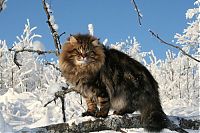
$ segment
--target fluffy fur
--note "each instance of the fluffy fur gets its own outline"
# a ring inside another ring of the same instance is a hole
[[[166,126],[165,122],[167,118],[161,107],[158,89],[158,84],[153,77],[149,71],[141,64],[127,55],[117,50],[104,47],[99,41],[98,39],[92,36],[88,35],[77,34],[69,37],[67,42],[63,46],[62,52],[59,58],[60,68],[66,80],[70,85],[74,86],[75,90],[83,96],[86,100],[88,106],[88,110],[82,114],[84,116],[89,115],[99,117],[106,117],[110,109],[114,109],[114,114],[119,115],[123,115],[127,113],[131,113],[135,111],[141,111],[141,120],[145,128],[149,131],[159,131]],[[97,105],[100,105],[99,109],[98,110]]]

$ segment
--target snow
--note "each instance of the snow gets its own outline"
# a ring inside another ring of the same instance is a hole
[[[13,130],[11,126],[5,122],[4,118],[3,117],[1,111],[0,114],[0,133],[13,132]]]
[[[19,93],[15,92],[11,87],[5,94],[0,96],[0,123],[1,121],[0,128],[0,132],[12,132],[10,131],[16,132],[22,130],[44,126],[63,122],[61,108],[61,104],[59,100],[55,103],[53,102],[46,107],[43,107],[46,101],[41,101],[36,94],[28,92]],[[75,93],[71,93],[66,95],[65,102],[66,100],[66,115],[67,123],[71,124],[73,123],[77,124],[86,121],[91,120],[95,120],[95,118],[90,116],[86,117],[81,117],[81,113],[85,111],[86,106],[85,103],[81,104],[79,95]],[[177,101],[173,100],[163,103],[164,110],[167,115],[174,116],[179,116],[184,118],[193,119],[199,119],[199,107],[190,107],[186,104],[181,101]],[[143,128],[138,129],[123,129],[123,130],[131,133],[135,133],[144,132]],[[162,133],[176,133],[166,129]],[[101,131],[100,133],[106,132],[110,133],[114,131]],[[53,96],[49,97],[53,99]]]
[[[44,51],[44,49],[45,49],[43,44],[39,41],[34,41],[33,44],[33,50],[37,50]]]
[[[55,92],[62,90],[62,86],[66,86],[65,81],[59,72],[54,67],[45,65],[45,60],[36,54],[26,52],[18,53],[17,59],[19,63],[23,64],[20,70],[13,62],[13,57],[14,53],[9,51],[5,40],[3,41],[0,40],[0,117],[0,133],[11,133],[25,131],[29,131],[33,128],[50,125],[52,124],[63,123],[61,104],[60,98],[54,102],[50,103],[47,107],[43,107],[46,103],[54,98]],[[200,109],[199,104],[200,100],[199,93],[200,86],[199,81],[199,64],[185,56],[181,52],[175,53],[169,49],[166,53],[166,59],[157,59],[153,51],[141,52],[141,48],[140,43],[134,38],[128,37],[125,41],[117,42],[114,44],[109,44],[108,39],[104,39],[104,44],[122,51],[128,54],[146,66],[158,82],[160,87],[159,89],[162,105],[165,113],[170,116],[170,119],[174,119],[173,115],[187,119],[200,119]],[[199,35],[198,24],[199,18],[196,8],[187,10],[186,17],[195,19],[193,23],[188,23],[188,27],[184,30],[182,34],[176,34],[175,37],[177,39],[176,43],[181,44],[183,49],[190,53],[195,57],[199,57]],[[92,121],[96,118],[90,116],[86,117],[81,116],[82,112],[86,111],[87,107],[85,102],[79,94],[73,92],[65,95],[65,104],[66,122],[70,125],[74,123],[76,124],[90,120]],[[42,36],[34,33],[36,27],[31,28],[29,20],[27,20],[23,34],[20,36],[16,36],[18,41],[14,43],[13,50],[19,50],[26,48],[37,50],[43,50],[45,46],[38,40],[34,41]],[[136,128],[130,129],[121,129],[129,133],[145,133],[143,128],[136,129]],[[92,24],[88,24],[89,34],[94,35],[94,28]],[[50,21],[56,30],[58,28],[52,15]],[[104,130],[97,133],[117,133],[117,131]],[[165,128],[162,133],[175,133],[175,131],[171,131]],[[58,62],[51,59],[51,63],[58,67]],[[196,133],[200,130],[186,130],[191,133]],[[49,5],[47,5],[49,12],[52,12]],[[200,1],[198,0],[194,5],[199,5]],[[110,118],[114,117],[110,111]]]
[[[50,15],[49,21],[51,24],[53,28],[53,29],[57,31],[59,27],[58,26],[55,22],[55,19],[53,15],[52,16],[52,11],[51,7],[47,2],[46,4],[47,10]]]
[[[94,29],[93,24],[88,24],[88,28],[89,34],[93,36],[94,34]]]
[[[108,41],[107,37],[103,42],[103,45],[107,45]]]
[[[7,0],[0,0],[0,8],[1,10],[0,11],[5,9],[7,6],[6,4]]]

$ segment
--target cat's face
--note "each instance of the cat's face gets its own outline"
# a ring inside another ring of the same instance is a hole
[[[72,54],[73,56],[72,57],[74,61],[74,64],[79,65],[85,65],[89,64],[93,62],[95,62],[96,58],[95,60],[95,52],[94,48],[92,44],[81,44],[77,43],[75,47],[74,45],[74,49],[72,50]]]
[[[76,38],[72,36],[69,39],[69,41],[66,47],[67,60],[73,64],[77,66],[85,66],[97,63],[101,62],[105,59],[101,59],[104,58],[104,55],[102,47],[99,43],[98,45],[98,40],[84,40],[80,38]]]

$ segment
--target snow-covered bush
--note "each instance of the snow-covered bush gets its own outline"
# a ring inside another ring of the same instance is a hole
[[[0,66],[1,71],[0,76],[1,89],[2,93],[9,88],[13,88],[15,91],[20,92],[25,92],[27,91],[32,92],[36,89],[45,87],[45,84],[48,84],[53,81],[55,82],[59,79],[56,78],[61,74],[54,74],[56,73],[60,73],[56,70],[51,68],[44,65],[44,61],[41,58],[37,53],[27,52],[18,52],[17,55],[17,62],[21,63],[20,69],[18,68],[14,62],[14,53],[15,51],[19,51],[25,49],[40,50],[44,50],[44,48],[40,42],[38,41],[33,41],[36,39],[41,36],[33,33],[34,31],[37,27],[35,27],[31,28],[29,20],[28,19],[23,33],[19,38],[17,35],[18,42],[15,42],[12,48],[13,51],[8,50],[8,47],[5,41],[0,41],[0,56],[1,54],[0,63],[1,68]],[[52,73],[51,75],[49,74]]]

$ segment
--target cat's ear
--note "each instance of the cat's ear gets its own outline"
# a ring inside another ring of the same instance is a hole
[[[73,43],[77,43],[77,39],[73,36],[71,35],[69,39],[69,42],[73,44]]]
[[[97,40],[92,41],[92,43],[94,46],[98,46],[99,44],[99,39],[95,39]]]

